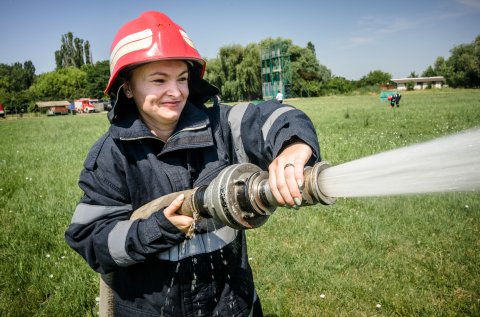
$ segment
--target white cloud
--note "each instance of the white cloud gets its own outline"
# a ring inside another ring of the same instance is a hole
[[[423,28],[425,25],[453,19],[457,19],[466,15],[465,8],[462,10],[455,10],[448,11],[444,10],[435,10],[433,7],[430,11],[417,14],[413,14],[406,16],[393,16],[387,19],[382,15],[375,16],[367,15],[359,17],[356,22],[357,28],[352,35],[343,42],[346,44],[339,46],[344,49],[349,49],[383,40],[385,36],[391,36],[401,32],[418,28]],[[456,2],[475,10],[480,8],[480,0],[455,0]]]
[[[475,9],[480,10],[480,0],[455,0],[459,3],[468,7],[472,9]]]
[[[350,36],[342,47],[345,49],[351,49],[355,47],[373,43],[380,39],[387,34],[391,34],[413,28],[419,23],[399,17],[387,20],[370,16],[364,16],[359,18],[357,23],[359,27],[355,35]]]

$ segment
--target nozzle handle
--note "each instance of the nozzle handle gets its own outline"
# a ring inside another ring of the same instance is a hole
[[[145,219],[155,212],[170,205],[180,194],[185,194],[185,199],[181,206],[177,212],[179,214],[185,215],[192,216],[195,211],[197,211],[197,205],[195,201],[195,194],[198,188],[194,188],[169,194],[158,198],[153,200],[146,204],[140,207],[134,211],[130,218],[132,220],[141,219]]]

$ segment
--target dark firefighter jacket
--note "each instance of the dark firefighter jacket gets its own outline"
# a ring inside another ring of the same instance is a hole
[[[132,221],[128,219],[133,211],[152,200],[167,194],[209,184],[222,169],[234,163],[250,162],[266,169],[285,144],[296,137],[313,147],[314,156],[309,165],[321,158],[315,128],[305,114],[291,106],[272,101],[268,101],[259,105],[241,104],[234,106],[218,105],[214,107],[200,107],[188,102],[172,135],[165,144],[153,135],[140,119],[135,106],[127,103],[115,107],[125,107],[116,113],[108,132],[97,141],[88,154],[78,184],[84,192],[65,235],[67,243],[83,257],[94,270],[102,274],[113,272],[113,289],[116,316],[250,316],[256,297],[251,269],[248,262],[245,233],[241,230],[235,230],[212,219],[203,219],[196,227],[196,234],[190,240],[164,217],[163,212],[157,212],[148,218]]]

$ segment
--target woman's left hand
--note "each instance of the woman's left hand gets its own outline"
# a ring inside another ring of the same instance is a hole
[[[300,141],[289,145],[272,161],[272,162],[269,166],[269,183],[272,193],[279,204],[282,205],[299,206],[302,200],[302,196],[300,191],[303,186],[304,179],[303,174],[304,167],[312,155],[313,152],[310,146]]]

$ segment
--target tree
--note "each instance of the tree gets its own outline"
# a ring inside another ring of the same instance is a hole
[[[410,72],[409,76],[406,78],[417,78],[419,77],[417,73],[415,71],[411,71],[413,72]]]
[[[86,64],[81,67],[81,70],[85,72],[86,76],[85,97],[89,97],[96,98],[100,99],[104,97],[104,90],[108,84],[110,68],[109,70],[109,60],[104,61],[100,61],[94,64]]]
[[[92,64],[91,54],[91,50],[89,42],[79,38],[73,36],[73,32],[69,32],[61,36],[61,43],[60,50],[56,51],[55,52],[56,70],[71,67],[75,67],[79,68],[85,64]]]
[[[325,93],[338,94],[345,94],[351,92],[353,88],[352,83],[343,77],[335,76],[333,76],[326,84],[324,89],[326,90]]]
[[[249,100],[260,99],[262,95],[261,68],[259,61],[260,51],[258,45],[254,44],[250,44],[245,47],[242,60],[237,66],[236,70],[238,78],[241,99],[245,100]]]
[[[28,88],[33,82],[35,78],[35,67],[31,61],[27,61],[23,63],[23,65],[19,62],[14,63],[10,65],[4,64],[0,64],[0,88],[1,88],[15,92],[17,92],[28,89]]]
[[[26,90],[31,86],[35,79],[35,67],[31,61],[27,61],[23,63],[17,62],[10,65],[4,64],[0,64],[0,100],[9,111],[13,111],[22,109],[27,110],[32,103],[32,95]]]
[[[452,87],[460,87],[473,88],[480,87],[480,35],[479,34],[471,44],[463,44],[456,46],[450,50],[451,55],[447,60],[442,57],[437,57],[433,67],[429,66],[424,72],[425,76],[430,75],[445,77],[448,85]]]
[[[85,60],[86,64],[93,64],[93,60],[91,54],[91,49],[89,41],[85,41],[84,48]]]
[[[63,68],[52,72],[41,74],[30,88],[31,93],[41,100],[70,100],[85,96],[86,92],[86,74],[83,70],[73,67],[69,67],[67,68]]]
[[[328,81],[332,75],[329,69],[319,63],[315,55],[315,50],[312,43],[309,47],[303,48],[295,45],[291,45],[288,50],[290,57],[292,72],[292,95],[297,96],[304,96],[308,97],[313,96],[319,96],[321,92],[321,84]]]
[[[215,58],[206,60],[206,66],[207,64],[206,71],[204,77],[207,81],[215,86],[220,89],[220,92],[222,86],[225,81],[224,73],[222,72],[220,60],[218,58]],[[222,91],[220,93],[223,95]]]
[[[437,74],[432,66],[430,66],[432,65],[428,66],[426,70],[422,73],[422,77],[430,77],[437,76]]]
[[[462,44],[455,47],[451,51],[451,55],[446,64],[451,67],[453,73],[448,81],[450,86],[457,87],[464,87],[469,88],[480,87],[480,36],[479,34],[471,44]]]
[[[315,47],[313,43],[309,41],[307,44],[307,50],[308,48],[311,52],[312,50],[313,55],[317,56],[316,55]]]
[[[242,46],[238,45],[231,45],[220,48],[219,57],[220,65],[222,76],[225,80],[222,86],[222,97],[226,100],[239,100],[240,96],[239,86],[240,86],[237,80],[237,65],[240,64],[243,58],[243,50]]]
[[[448,65],[446,60],[442,57],[438,57],[435,62],[434,65],[434,69],[435,73],[441,76],[443,76],[447,79],[450,78],[453,72],[453,71],[452,67]]]
[[[358,85],[359,87],[372,86],[376,86],[382,84],[386,84],[390,82],[392,77],[390,73],[387,73],[380,70],[373,70],[375,71],[371,71],[365,76],[364,76],[359,80]]]

